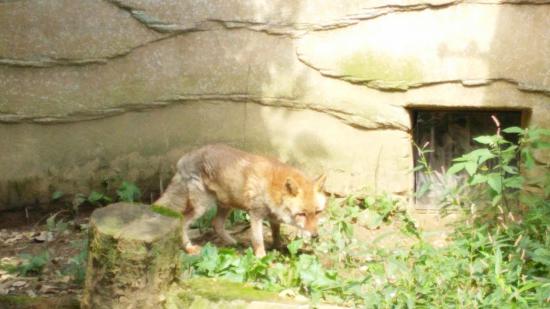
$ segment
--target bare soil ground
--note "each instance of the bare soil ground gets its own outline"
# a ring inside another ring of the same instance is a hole
[[[26,211],[11,211],[0,214],[0,295],[24,295],[32,297],[41,296],[57,296],[69,295],[78,296],[81,290],[81,283],[77,282],[70,270],[70,260],[79,254],[86,238],[85,228],[92,208],[83,209],[78,217],[74,218],[68,211],[59,210],[55,207],[45,207]],[[47,256],[47,261],[40,272],[32,271],[26,274],[9,270],[26,261],[25,255],[32,256]],[[56,226],[48,226],[46,220],[56,213],[55,221]]]

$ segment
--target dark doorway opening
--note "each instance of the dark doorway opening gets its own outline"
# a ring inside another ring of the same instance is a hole
[[[437,179],[444,179],[443,175],[452,164],[452,160],[479,147],[473,138],[482,135],[492,135],[496,133],[496,125],[490,117],[494,115],[499,121],[502,129],[513,126],[521,126],[522,120],[522,111],[458,110],[413,110],[412,113],[414,142],[420,146],[425,145],[433,151],[425,154],[426,159]],[[441,197],[446,192],[430,192],[416,196],[415,204],[417,209],[435,210],[439,208]],[[415,174],[415,193],[420,192],[428,179],[424,170],[417,170]],[[414,154],[415,166],[419,158],[419,153],[415,148]],[[512,143],[517,136],[506,136]],[[457,177],[456,181],[461,181]]]

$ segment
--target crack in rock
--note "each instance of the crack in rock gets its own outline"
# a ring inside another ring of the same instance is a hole
[[[352,84],[364,86],[381,91],[394,92],[403,92],[412,89],[435,85],[458,83],[466,87],[486,86],[496,82],[503,82],[515,85],[518,90],[526,92],[550,96],[550,89],[516,80],[512,78],[500,77],[477,79],[446,79],[416,82],[404,81],[399,80],[393,81],[374,79],[367,79],[341,74],[329,69],[320,68],[305,59],[305,57],[302,53],[296,52],[297,57],[300,62],[318,72],[323,76],[346,81]]]
[[[77,58],[79,59],[43,57],[36,59],[24,59],[0,58],[0,65],[23,67],[47,67],[76,65],[103,64],[114,58],[126,56],[137,49],[164,39],[191,32],[210,31],[224,29],[246,29],[252,31],[262,32],[273,35],[285,35],[295,38],[300,37],[310,32],[334,30],[351,26],[361,22],[394,13],[432,9],[437,9],[463,3],[484,4],[488,5],[503,4],[528,5],[541,5],[550,4],[550,0],[477,0],[473,1],[463,0],[436,0],[406,4],[390,4],[360,9],[359,13],[349,14],[322,24],[306,23],[281,23],[283,24],[242,20],[230,20],[209,18],[205,20],[181,24],[164,21],[148,14],[145,10],[127,5],[118,0],[105,0],[116,7],[126,11],[142,25],[164,35],[159,38],[142,43],[107,57],[97,58]],[[370,85],[376,89],[383,89],[385,85],[378,85],[374,80]],[[0,3],[7,3],[24,0],[0,0]],[[392,86],[388,88],[401,88]]]
[[[128,104],[117,107],[97,110],[82,111],[65,114],[58,114],[43,116],[32,116],[9,113],[0,113],[0,123],[26,123],[49,124],[67,123],[100,119],[119,115],[130,112],[149,110],[172,105],[186,103],[204,101],[225,101],[237,103],[251,103],[273,107],[280,107],[297,110],[310,110],[327,114],[340,120],[353,127],[365,130],[380,129],[386,129],[407,130],[406,125],[400,123],[381,121],[359,116],[354,113],[307,102],[298,101],[290,98],[270,97],[252,96],[244,94],[201,94],[199,95],[179,95],[144,104]]]
[[[360,9],[358,13],[344,15],[343,17],[334,19],[325,23],[318,24],[312,23],[274,23],[243,20],[235,20],[215,18],[208,18],[203,21],[197,21],[188,25],[164,21],[147,13],[145,10],[127,5],[118,0],[107,0],[107,1],[128,12],[137,20],[145,26],[158,32],[167,33],[187,31],[190,29],[211,30],[216,30],[210,27],[204,22],[211,21],[220,23],[227,29],[243,28],[255,31],[278,35],[288,35],[292,37],[299,37],[308,32],[333,30],[348,27],[356,24],[362,21],[372,19],[393,13],[431,9],[438,9],[464,3],[498,5],[498,4],[539,5],[550,4],[550,0],[436,0],[420,1],[415,3],[401,4],[388,4],[380,6],[367,7]]]
[[[177,34],[166,34],[155,39],[147,41],[111,55],[99,58],[62,58],[42,57],[35,59],[24,59],[0,58],[0,65],[35,68],[44,68],[58,66],[81,66],[95,64],[107,64],[109,60],[110,60],[126,56],[133,52],[133,51],[149,45],[175,36]]]

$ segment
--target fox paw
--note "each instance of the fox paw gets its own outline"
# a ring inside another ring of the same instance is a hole
[[[185,245],[185,251],[190,255],[198,255],[200,253],[201,249],[201,247],[197,245],[194,245],[189,244]]]

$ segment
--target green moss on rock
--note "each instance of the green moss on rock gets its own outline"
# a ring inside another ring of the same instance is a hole
[[[183,216],[182,216],[181,212],[176,211],[167,207],[160,205],[154,204],[150,207],[152,211],[161,215],[169,217],[178,219],[182,219]]]
[[[286,303],[289,301],[280,297],[274,292],[259,290],[249,285],[229,281],[221,279],[199,277],[186,280],[173,287],[167,296],[169,308],[211,308],[214,306],[228,308],[245,308],[248,302],[257,301],[265,301],[279,303]]]
[[[422,77],[422,72],[417,60],[412,58],[398,58],[386,55],[376,54],[361,52],[356,52],[349,57],[342,60],[340,68],[346,79],[357,81],[364,81],[370,86],[377,88],[390,88],[405,89],[412,85],[421,81]]]

